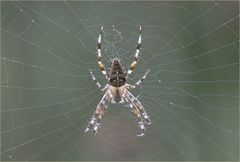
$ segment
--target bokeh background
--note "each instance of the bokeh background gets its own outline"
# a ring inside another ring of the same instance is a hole
[[[76,160],[168,160],[175,161],[210,160],[214,161],[227,160],[239,160],[239,21],[239,1],[203,1],[199,2],[189,1],[168,2],[164,1],[140,2],[135,1],[121,2],[104,1],[100,2],[92,1],[51,1],[1,1],[1,160],[22,161],[65,160],[69,161]],[[141,23],[143,30],[143,45],[136,71],[130,76],[128,83],[135,83],[148,68],[152,71],[141,86],[132,92],[140,100],[151,117],[152,123],[147,129],[146,135],[140,138],[135,135],[138,134],[137,121],[127,104],[110,105],[108,110],[103,119],[103,124],[96,137],[91,133],[84,134],[84,130],[90,118],[103,94],[97,87],[90,77],[88,70],[91,69],[102,84],[108,84],[97,67],[96,42],[100,25],[104,25],[103,40],[103,50],[104,62],[106,67],[115,56],[121,58],[126,68],[133,58],[138,36],[138,27]]]

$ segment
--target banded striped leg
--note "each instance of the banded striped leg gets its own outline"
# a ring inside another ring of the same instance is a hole
[[[139,137],[144,135],[145,133],[145,128],[146,130],[142,116],[137,108],[130,102],[128,98],[125,98],[125,99],[129,104],[130,108],[131,108],[133,113],[137,116],[138,122],[138,126],[141,130],[141,133],[136,136],[140,136]]]
[[[140,25],[139,27],[139,31],[138,44],[136,48],[136,51],[134,56],[134,60],[130,65],[128,70],[128,74],[131,74],[132,72],[135,68],[137,63],[140,50],[142,42],[142,29]]]
[[[150,71],[151,70],[147,70],[144,74],[134,85],[126,84],[125,83],[126,88],[131,89],[133,89],[139,86],[145,79]]]
[[[98,82],[96,78],[93,74],[91,70],[89,70],[90,73],[93,80],[96,84],[98,87],[99,89],[100,87],[101,91],[105,91],[108,87],[108,83],[106,86],[102,86],[100,82]]]
[[[97,43],[97,47],[98,59],[98,64],[100,71],[101,69],[102,74],[106,76],[106,72],[104,64],[102,62],[102,51],[101,46],[102,38],[103,26],[101,26],[99,35]]]
[[[107,91],[102,98],[97,107],[88,125],[85,130],[85,132],[89,132],[87,131],[92,130],[94,134],[96,134],[98,129],[99,128],[101,124],[102,116],[105,112],[107,108],[107,105],[110,100],[110,96],[109,91]]]
[[[144,109],[144,108],[139,100],[135,97],[127,90],[126,89],[127,94],[126,95],[128,99],[129,99],[131,104],[132,104],[138,109],[140,113],[143,118],[145,124],[146,123],[148,125],[152,124],[151,123],[151,121],[148,115]]]

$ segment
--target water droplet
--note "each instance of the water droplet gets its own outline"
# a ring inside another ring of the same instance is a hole
[[[21,12],[23,12],[23,9],[20,9]]]
[[[159,81],[160,84],[161,82],[161,80],[157,80]]]
[[[171,102],[170,104],[172,105],[174,103]]]

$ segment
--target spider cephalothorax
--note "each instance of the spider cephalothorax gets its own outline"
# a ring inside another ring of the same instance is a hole
[[[109,102],[114,103],[122,103],[125,101],[128,103],[133,113],[135,113],[138,119],[138,123],[141,130],[141,133],[137,136],[143,136],[145,132],[145,124],[152,124],[140,101],[129,92],[130,89],[133,89],[140,85],[141,83],[146,77],[149,71],[147,70],[140,80],[133,85],[128,84],[126,83],[128,75],[130,75],[136,66],[138,57],[140,50],[142,40],[141,35],[141,25],[139,28],[139,32],[138,43],[134,57],[134,61],[130,65],[128,71],[125,71],[122,63],[119,58],[114,58],[110,63],[108,71],[105,70],[105,66],[102,62],[102,56],[101,43],[102,37],[103,27],[102,25],[98,39],[97,45],[98,59],[98,64],[99,68],[106,77],[109,83],[103,87],[96,79],[92,72],[90,71],[92,78],[100,89],[105,92],[104,96],[99,103],[85,131],[86,132],[91,129],[96,135],[97,130],[100,126],[101,119],[106,109]]]
[[[116,58],[112,60],[109,68],[108,75],[110,85],[114,87],[120,87],[124,85],[125,85],[126,79],[126,77],[127,73],[126,73],[122,64],[120,60],[121,59]]]

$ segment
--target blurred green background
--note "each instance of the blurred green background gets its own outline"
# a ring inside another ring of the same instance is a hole
[[[239,1],[207,1],[197,2],[186,1],[168,2],[164,1],[140,2],[135,1],[119,2],[104,1],[100,2],[56,1],[1,1],[1,160],[34,161],[71,160],[139,160],[190,161],[197,160],[202,161],[239,160],[239,21]],[[103,40],[103,50],[104,62],[106,66],[113,57],[121,58],[126,68],[133,58],[138,36],[138,27],[141,23],[143,30],[143,45],[136,71],[130,76],[128,83],[135,83],[148,68],[152,71],[140,88],[132,91],[139,99],[151,117],[152,123],[147,129],[146,135],[140,138],[136,137],[138,131],[136,118],[125,104],[109,105],[109,109],[103,119],[103,124],[96,137],[90,133],[85,134],[84,130],[90,118],[103,94],[97,87],[90,77],[88,70],[91,69],[102,84],[108,84],[97,67],[96,42],[100,25],[104,25]]]

